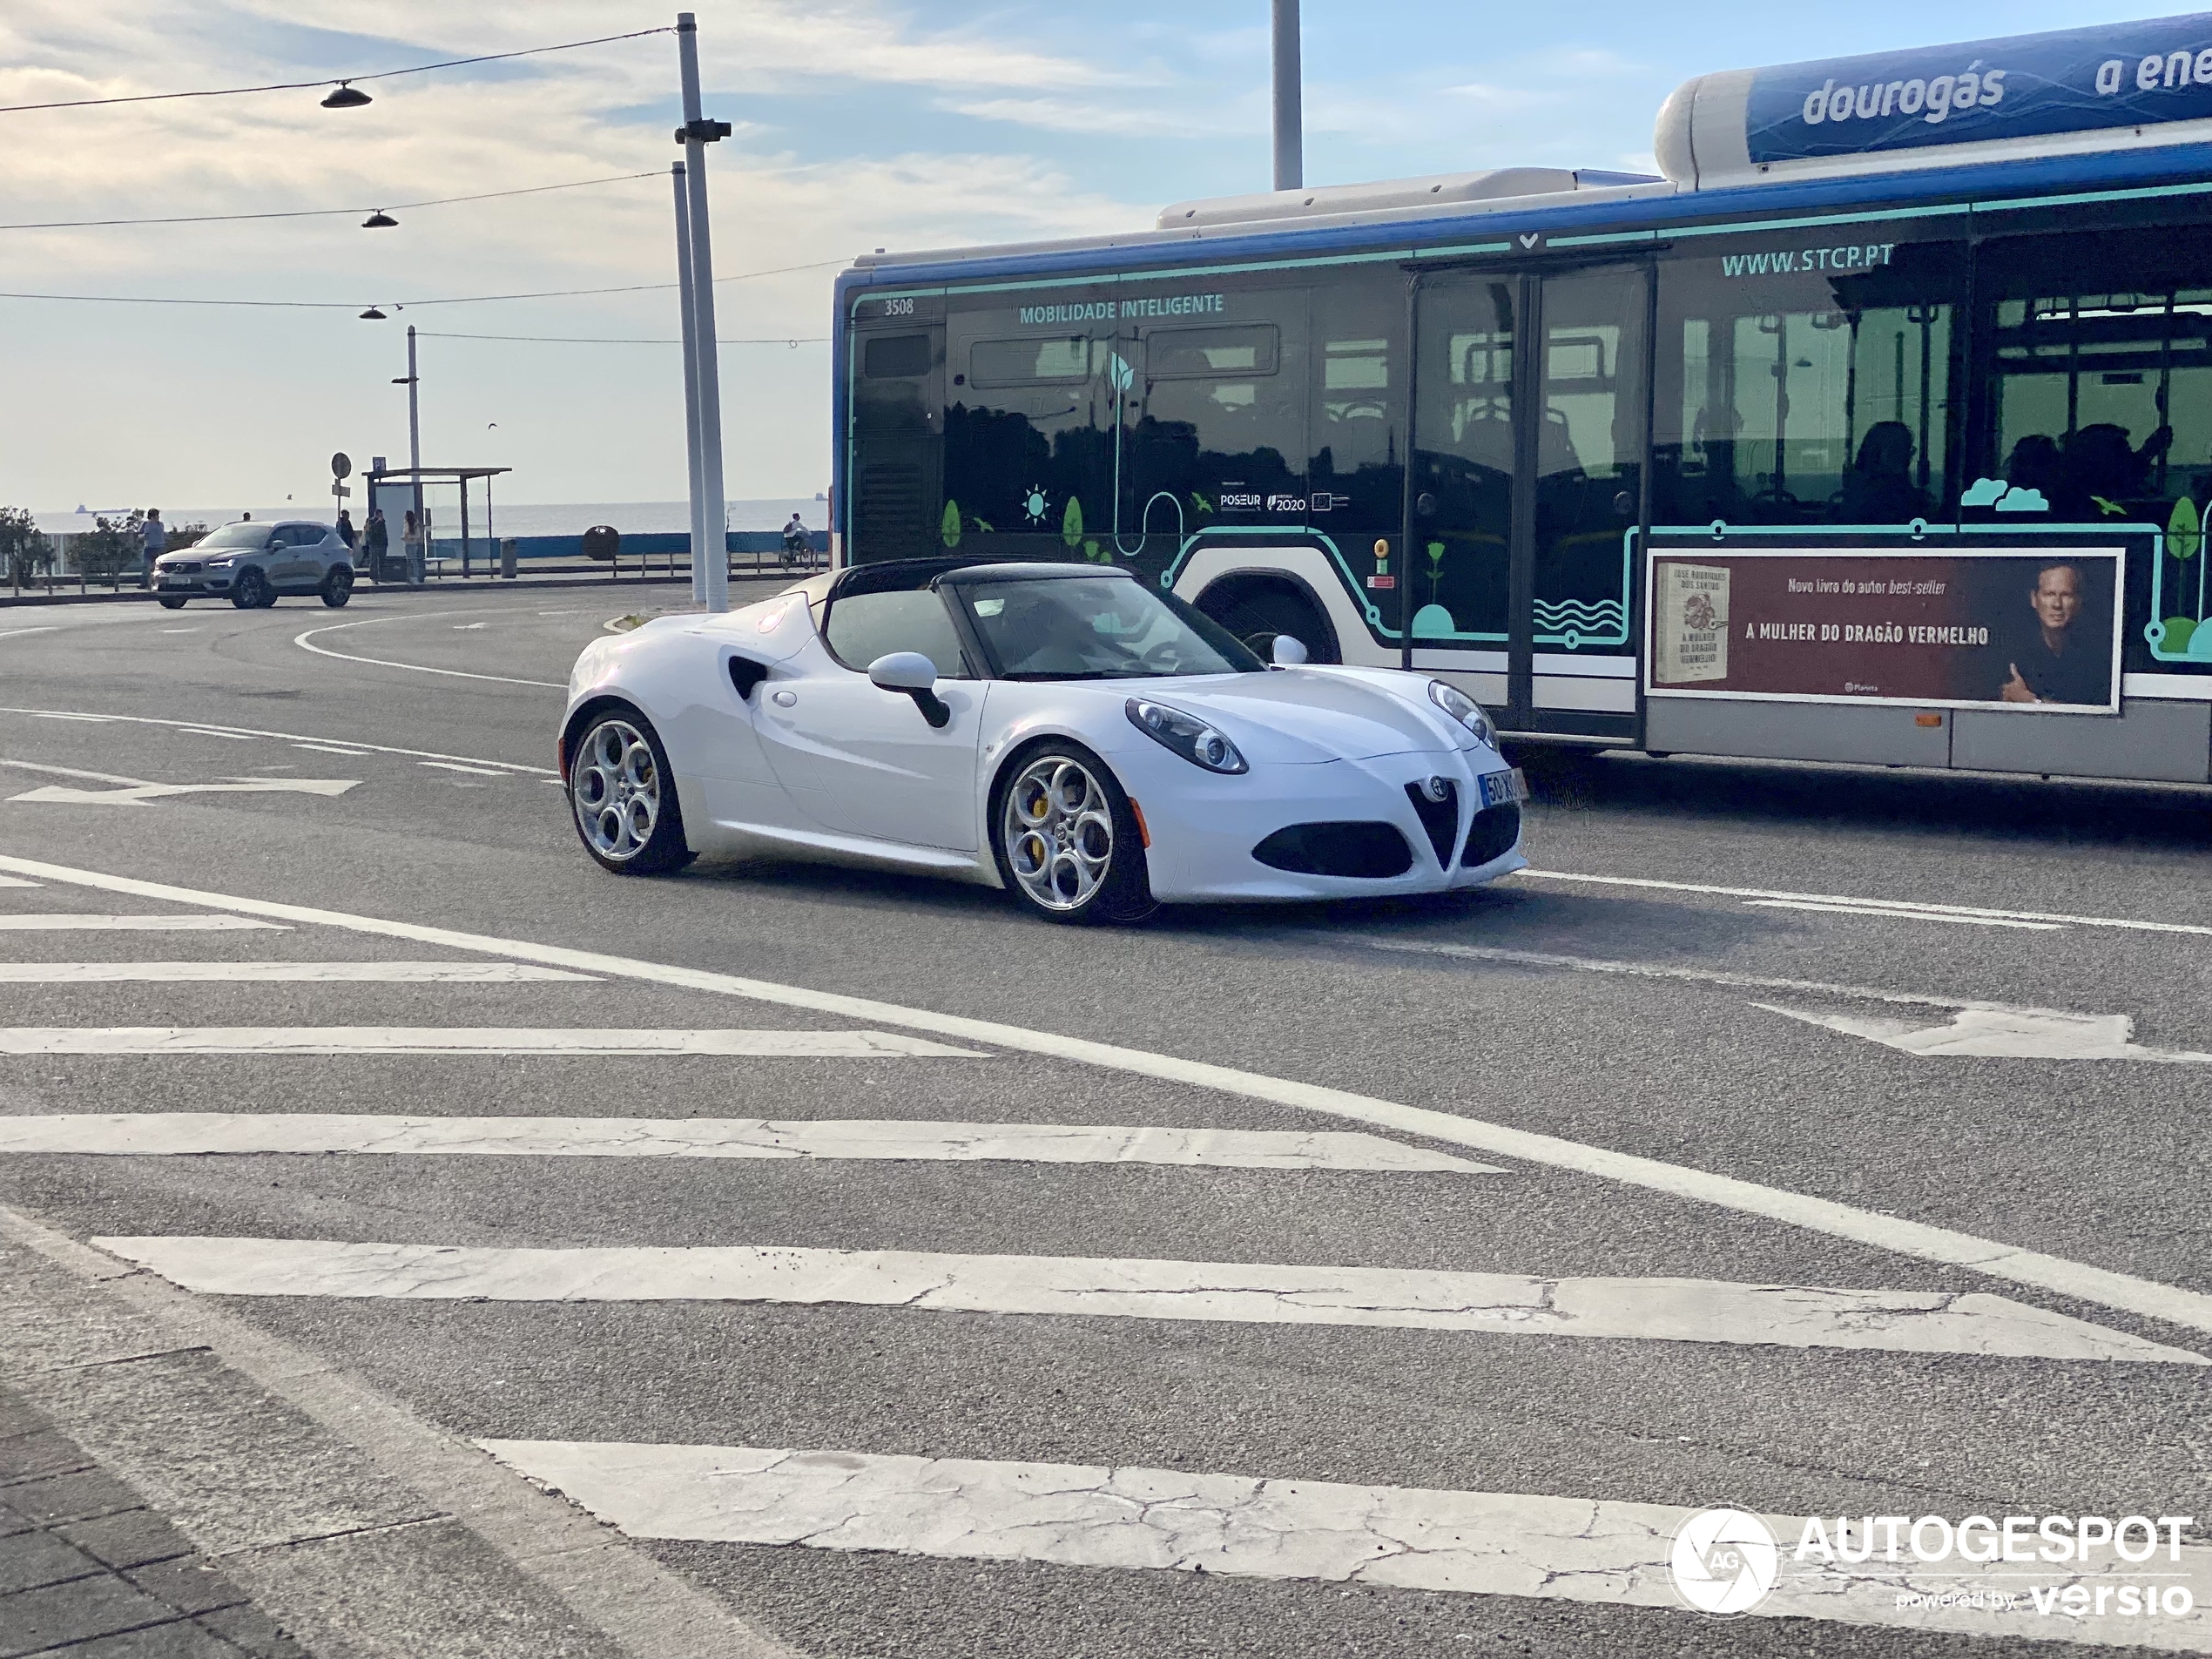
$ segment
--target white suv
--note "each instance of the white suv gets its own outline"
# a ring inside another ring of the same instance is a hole
[[[351,553],[331,527],[309,521],[286,521],[269,523],[244,520],[224,525],[192,547],[163,556],[155,562],[155,594],[163,608],[179,609],[192,597],[228,597],[239,610],[273,605],[281,594],[319,595],[327,606],[342,607],[350,597],[354,577]]]

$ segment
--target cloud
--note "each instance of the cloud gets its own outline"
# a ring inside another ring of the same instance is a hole
[[[1042,98],[947,100],[940,107],[972,118],[1008,123],[1054,132],[1149,138],[1193,138],[1256,132],[1250,124],[1224,121],[1219,104],[1200,108],[1104,104],[1093,101]]]

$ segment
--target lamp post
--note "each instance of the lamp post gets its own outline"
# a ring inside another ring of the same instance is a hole
[[[426,534],[421,470],[416,332],[415,325],[409,325],[407,331],[408,348],[408,373],[404,379],[394,381],[408,387],[410,450],[409,454],[414,516],[419,544]],[[403,551],[408,561],[410,581],[414,575],[413,555]]]
[[[694,586],[708,612],[728,610],[728,570],[723,447],[708,199],[705,163],[705,145],[730,135],[729,124],[705,120],[702,113],[694,14],[678,13],[676,26],[685,124],[675,135],[685,148],[685,185],[688,223],[678,233],[688,240],[692,342],[687,355],[695,369],[697,401],[693,445],[698,459],[692,516],[696,538],[704,520],[705,579]]]
[[[1273,189],[1282,191],[1302,189],[1302,75],[1298,0],[1272,0],[1273,138]]]
[[[691,281],[691,247],[685,164],[679,161],[672,165],[685,406],[685,424],[691,555],[691,570],[692,598],[696,604],[705,606],[709,542],[702,471],[696,307]]]

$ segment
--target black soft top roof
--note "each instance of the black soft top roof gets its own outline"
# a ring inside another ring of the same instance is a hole
[[[944,579],[1007,581],[1040,580],[1103,576],[1128,577],[1130,573],[1117,566],[1079,563],[1012,561],[974,556],[941,556],[934,557],[880,561],[851,566],[835,575],[823,597],[828,603],[860,594],[924,590]]]

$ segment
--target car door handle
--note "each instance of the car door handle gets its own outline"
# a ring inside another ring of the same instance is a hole
[[[777,705],[786,707],[794,706],[798,699],[795,692],[789,691],[779,691],[772,693],[772,699]]]

